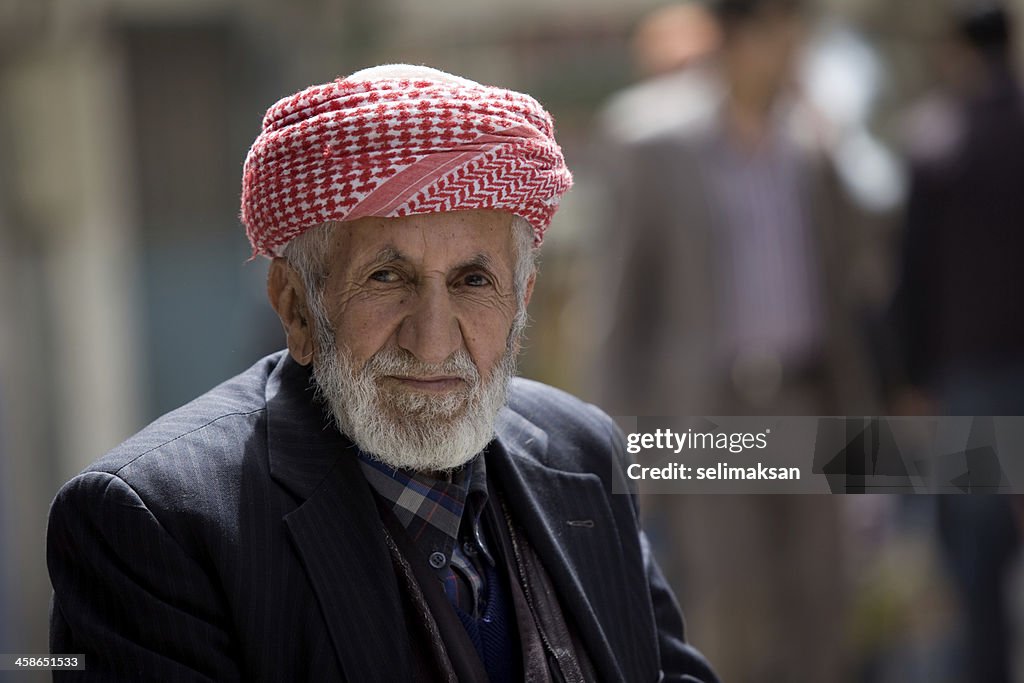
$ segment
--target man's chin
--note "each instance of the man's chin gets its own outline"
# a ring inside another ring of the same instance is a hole
[[[469,407],[469,398],[464,390],[452,391],[441,393],[418,391],[420,390],[403,388],[391,391],[381,392],[381,412],[395,422],[406,423],[411,420],[421,422],[423,426],[451,424],[464,417]]]

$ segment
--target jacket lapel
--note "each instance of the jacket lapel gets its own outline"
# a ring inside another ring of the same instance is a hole
[[[497,426],[499,449],[492,446],[487,464],[489,472],[493,469],[514,518],[523,528],[531,544],[541,559],[557,590],[562,604],[577,624],[587,652],[604,680],[627,680],[617,657],[630,648],[631,638],[618,627],[623,623],[619,600],[631,599],[625,589],[644,577],[634,577],[630,583],[619,552],[619,539],[615,522],[607,503],[602,483],[596,475],[559,471],[539,463],[547,448],[547,434],[510,410],[503,410]],[[588,596],[601,596],[601,600],[592,603]]]
[[[413,680],[411,647],[403,625],[403,610],[391,561],[383,538],[373,496],[356,460],[353,445],[332,426],[312,397],[309,371],[286,355],[268,380],[267,395],[269,464],[271,476],[302,502],[283,519],[321,608],[341,667],[349,681],[389,682]]]

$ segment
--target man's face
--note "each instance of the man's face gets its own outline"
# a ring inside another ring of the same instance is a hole
[[[733,86],[761,99],[771,99],[787,84],[792,75],[793,65],[802,44],[805,29],[804,20],[798,13],[768,8],[755,17],[742,22],[728,31],[725,43],[725,55]]]
[[[514,286],[516,259],[510,214],[493,211],[468,211],[410,216],[396,219],[366,218],[346,223],[334,229],[320,311],[314,301],[314,375],[340,426],[363,449],[391,465],[422,470],[445,470],[461,465],[482,449],[493,435],[493,418],[505,401],[505,388],[513,370],[518,341],[513,325],[519,305]]]
[[[440,364],[460,349],[466,351],[485,380],[504,353],[517,307],[514,291],[515,252],[510,227],[512,215],[495,211],[467,211],[418,215],[399,218],[365,218],[350,222],[335,230],[324,288],[324,306],[334,328],[337,347],[347,349],[360,368],[377,352],[387,348],[403,349],[425,364]],[[420,378],[389,377],[384,383],[389,391],[444,395],[464,388],[462,382],[447,376]]]

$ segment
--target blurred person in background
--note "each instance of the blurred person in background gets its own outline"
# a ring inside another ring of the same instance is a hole
[[[955,30],[939,56],[944,85],[911,108],[906,117],[907,153],[911,170],[911,190],[907,207],[900,287],[896,304],[908,390],[917,394],[927,411],[958,415],[1024,415],[1024,295],[1024,271],[1020,267],[1020,254],[1024,253],[1024,235],[1019,226],[1024,213],[1024,99],[1013,65],[1013,25],[1007,8],[979,1],[979,5],[958,11]]]
[[[1024,98],[1013,64],[1014,30],[1009,9],[1000,3],[978,0],[958,4],[953,14],[952,29],[938,54],[942,86],[911,108],[906,118],[911,184],[906,216],[901,279],[894,304],[907,383],[897,402],[897,410],[924,415],[1024,415],[1024,270],[1021,266],[1024,243]],[[1013,635],[1008,581],[1021,544],[1021,526],[1011,496],[939,496],[938,501],[938,532],[964,616],[966,654],[962,669],[967,681],[982,683],[1007,683],[1012,680]]]
[[[836,414],[864,412],[875,406],[872,380],[850,309],[851,287],[845,268],[855,251],[851,209],[832,170],[824,123],[792,90],[793,67],[807,25],[800,0],[717,0],[712,4],[722,28],[723,44],[708,72],[713,77],[714,89],[698,103],[699,115],[680,115],[671,129],[617,146],[609,156],[609,262],[599,299],[605,303],[601,373],[607,407],[624,414],[655,414],[670,408],[679,414]]]
[[[717,48],[720,37],[717,23],[705,5],[697,2],[682,2],[663,6],[642,17],[633,30],[630,47],[635,70],[640,78],[648,79],[676,72],[703,60]]]
[[[661,7],[642,17],[633,31],[630,43],[632,63],[639,82],[615,94],[597,115],[601,140],[621,143],[636,141],[677,127],[682,118],[697,114],[713,100],[713,82],[707,71],[707,60],[719,47],[720,33],[717,21],[705,4],[695,0]]]
[[[717,0],[709,5],[719,26],[722,43],[705,68],[705,86],[688,111],[671,110],[674,120],[653,134],[610,136],[607,249],[597,296],[604,334],[594,375],[603,381],[598,400],[615,415],[796,415],[873,414],[876,390],[858,322],[856,295],[848,268],[858,260],[857,216],[833,170],[828,127],[793,87],[794,69],[807,29],[806,6],[798,0]],[[698,549],[688,556],[668,550],[673,574],[684,589],[692,633],[715,661],[724,680],[795,683],[841,680],[843,674],[844,588],[838,504],[824,496],[655,496],[650,509],[673,534],[673,546]]]

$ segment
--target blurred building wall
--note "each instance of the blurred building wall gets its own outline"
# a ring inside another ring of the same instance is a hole
[[[42,564],[45,516],[56,478],[78,468],[134,429],[142,418],[138,377],[139,339],[133,319],[136,257],[131,220],[132,188],[126,163],[124,94],[120,59],[100,33],[84,30],[65,34],[58,40],[27,43],[15,54],[6,54],[0,74],[0,108],[4,113],[4,196],[1,220],[4,254],[2,311],[5,327],[0,383],[5,400],[0,416],[3,431],[5,526],[9,534],[3,555],[8,586],[6,598],[7,640],[0,645],[4,652],[42,652],[46,650],[45,620],[49,583]]]

